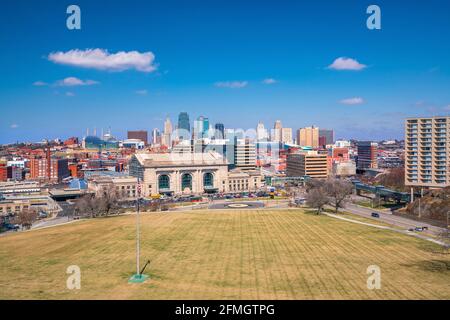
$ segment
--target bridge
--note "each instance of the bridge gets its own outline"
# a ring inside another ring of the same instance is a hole
[[[382,186],[376,186],[368,185],[363,183],[358,180],[351,180],[354,186],[357,193],[359,193],[362,191],[372,193],[386,200],[389,199],[399,202],[410,202],[410,193],[401,192],[389,189]]]

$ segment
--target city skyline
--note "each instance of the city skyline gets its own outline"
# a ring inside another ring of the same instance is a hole
[[[194,120],[200,115],[208,116],[211,124],[223,123],[226,128],[255,128],[260,120],[270,129],[279,118],[285,127],[295,129],[311,126],[334,129],[337,138],[367,140],[400,139],[404,136],[404,119],[408,117],[450,114],[450,62],[447,57],[450,45],[445,37],[450,28],[450,22],[446,17],[450,3],[435,0],[425,3],[398,4],[380,0],[383,22],[381,30],[368,30],[365,25],[367,4],[352,0],[340,5],[286,2],[284,6],[276,6],[275,1],[236,3],[221,1],[211,3],[196,1],[188,6],[178,1],[151,4],[131,1],[125,9],[118,3],[78,1],[82,15],[82,30],[70,31],[65,26],[67,4],[54,1],[35,3],[16,2],[4,4],[0,16],[2,24],[1,42],[5,44],[1,54],[0,67],[4,76],[0,80],[0,144],[79,136],[88,128],[112,128],[118,137],[125,137],[127,131],[160,128],[168,113],[174,125],[179,112],[186,111]],[[118,54],[128,59],[126,64],[115,63]],[[317,16],[328,23],[315,24]]]

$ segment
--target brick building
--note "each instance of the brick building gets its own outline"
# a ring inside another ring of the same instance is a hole
[[[31,159],[30,164],[30,178],[32,179],[45,180],[55,182],[59,182],[63,179],[70,176],[70,172],[68,168],[68,159],[57,159],[39,158]]]

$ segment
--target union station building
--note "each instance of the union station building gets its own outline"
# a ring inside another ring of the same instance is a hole
[[[259,170],[240,171],[239,169],[229,170],[229,166],[225,158],[217,152],[207,152],[205,153],[140,153],[133,155],[129,163],[129,174],[139,179],[142,186],[142,196],[152,196],[160,194],[174,195],[189,194],[198,194],[224,192],[246,192],[257,191],[262,185],[262,177]]]

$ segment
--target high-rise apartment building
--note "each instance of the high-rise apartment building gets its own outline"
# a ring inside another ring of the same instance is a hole
[[[288,154],[287,157],[286,175],[289,177],[295,177],[308,176],[312,178],[324,179],[328,177],[329,172],[328,167],[327,154],[321,154],[316,151]]]
[[[301,146],[307,146],[315,148],[319,146],[319,128],[312,126],[313,127],[308,127],[302,128],[297,130],[297,144]]]
[[[143,141],[146,146],[148,143],[148,132],[145,130],[139,130],[137,131],[128,131],[127,134],[127,139],[137,139]]]
[[[374,142],[368,141],[358,141],[357,144],[357,151],[358,155],[357,160],[357,169],[374,169],[378,168],[377,160],[378,144]]]
[[[442,117],[412,118],[406,119],[405,126],[405,185],[413,187],[426,187],[437,188],[450,186],[450,116]]]
[[[30,178],[32,179],[47,180],[55,182],[59,182],[63,179],[70,176],[70,172],[68,168],[68,159],[58,159],[38,158],[36,159],[30,159]]]
[[[235,139],[234,154],[234,166],[238,168],[250,170],[256,168],[256,148],[255,144],[249,141],[249,139]]]
[[[293,143],[293,139],[292,128],[281,128],[281,142],[289,144],[291,144]]]

